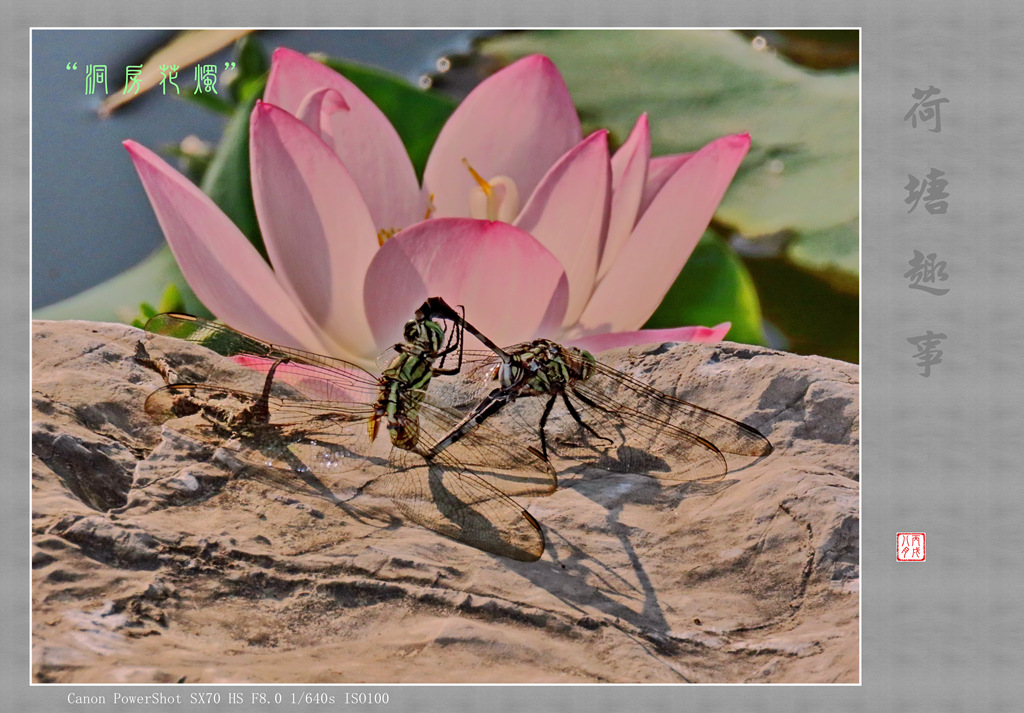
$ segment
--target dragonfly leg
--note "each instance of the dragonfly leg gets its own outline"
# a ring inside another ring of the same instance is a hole
[[[451,431],[428,450],[420,453],[426,460],[432,460],[440,453],[459,440],[474,427],[501,409],[508,401],[508,393],[500,389],[494,389],[491,393],[457,424]]]
[[[290,357],[283,357],[276,360],[272,365],[268,371],[264,386],[259,400],[242,412],[239,416],[248,423],[269,423],[270,418],[269,407],[269,399],[275,372],[280,365],[291,361]]]
[[[469,323],[455,310],[440,297],[433,297],[427,299],[417,312],[427,315],[433,318],[441,318],[457,324],[463,329],[469,332],[507,364],[511,361],[511,356]]]
[[[577,423],[596,438],[600,440],[606,441],[610,444],[612,440],[599,434],[590,426],[584,422],[578,412],[572,404],[564,390],[561,394],[563,400],[570,414]],[[596,406],[593,402],[587,402],[590,400],[580,399],[589,405]]]
[[[172,370],[165,360],[161,358],[151,356],[142,340],[138,340],[136,346],[136,352],[134,356],[135,361],[141,365],[151,369],[158,373],[168,385],[174,381]]]
[[[546,422],[552,409],[556,398],[556,394],[552,394],[545,406],[540,419],[539,426],[539,431],[541,443],[541,452],[545,460],[548,460],[547,443],[545,428]]]
[[[463,359],[464,331],[463,333],[464,315],[464,307],[462,307],[463,312],[459,319],[452,322],[453,327],[448,342],[443,350],[437,355],[441,358],[440,366],[433,369],[433,375],[451,375],[459,373],[462,367]],[[457,349],[458,351],[458,364],[453,368],[442,368],[445,358]]]

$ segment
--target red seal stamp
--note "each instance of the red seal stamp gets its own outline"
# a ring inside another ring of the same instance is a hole
[[[904,562],[925,562],[925,533],[902,533],[897,533],[897,561]]]

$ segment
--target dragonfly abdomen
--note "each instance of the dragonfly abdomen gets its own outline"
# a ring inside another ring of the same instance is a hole
[[[368,424],[368,434],[373,441],[378,433],[380,419],[386,419],[390,438],[394,446],[407,450],[413,450],[419,439],[419,424],[418,409],[422,396],[431,381],[433,373],[430,363],[420,355],[407,351],[399,354],[381,376],[379,393],[373,416]]]

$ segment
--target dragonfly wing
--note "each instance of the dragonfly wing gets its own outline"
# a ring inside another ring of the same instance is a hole
[[[284,359],[289,360],[278,368],[274,378],[291,384],[315,400],[338,400],[371,401],[377,396],[378,379],[360,367],[340,359],[267,343],[223,325],[189,315],[173,313],[155,315],[144,327],[149,332],[181,339],[204,346],[223,356],[232,358],[234,363],[265,374],[275,362]]]
[[[599,362],[585,362],[568,350],[563,355],[575,373],[590,372],[589,379],[570,382],[564,398],[559,394],[520,396],[487,422],[496,430],[505,433],[535,433],[537,445],[551,454],[570,458],[595,467],[620,472],[637,472],[669,480],[690,480],[722,477],[728,468],[721,451],[756,456],[771,453],[771,444],[755,429],[709,410],[669,396]],[[478,384],[473,395],[478,396],[494,386],[491,376],[500,361],[492,352],[467,352],[468,375]],[[460,400],[449,396],[446,401],[463,411],[467,409],[465,397]],[[530,345],[507,346],[506,351],[515,354]],[[542,419],[545,423],[543,440],[539,431]]]
[[[557,446],[560,451],[576,459],[609,471],[638,473],[670,481],[711,480],[723,477],[728,469],[724,456],[712,443],[684,430],[650,417],[648,413],[619,401],[602,399],[583,382],[572,385],[565,396],[558,399],[563,407],[556,421],[567,435]]]
[[[352,364],[348,370],[293,361],[279,363],[278,359],[248,355],[236,355],[232,361],[250,371],[265,375],[277,364],[274,374],[275,385],[286,384],[301,394],[301,398],[311,401],[334,402],[340,408],[353,407],[362,408],[363,404],[374,402],[379,393],[379,384],[376,380],[363,377],[370,376]]]
[[[261,394],[202,384],[177,384],[164,387],[152,393],[146,400],[145,409],[154,420],[189,438],[231,451],[243,462],[293,473],[327,475],[335,475],[383,464],[383,460],[375,455],[365,426],[372,409],[327,402],[301,401],[272,395],[266,402],[266,411],[260,410]]]
[[[275,346],[220,324],[186,314],[170,313],[161,313],[148,320],[145,326],[147,332],[168,336],[202,345],[224,356],[231,356],[235,354],[249,354],[271,356]]]
[[[460,378],[456,379],[437,378],[432,381],[430,388],[431,397],[434,402],[465,412],[470,411],[485,398],[498,384],[495,378],[495,371],[500,361],[491,351],[472,351],[466,350],[460,372]]]
[[[401,353],[397,344],[382,351],[375,360],[375,363],[378,370],[382,372],[389,367],[392,363]]]
[[[567,393],[519,397],[509,404],[494,426],[498,428],[532,434],[540,449],[556,457],[570,459],[591,467],[614,472],[635,473],[670,481],[717,479],[727,473],[727,465],[721,453],[709,443],[683,431],[650,419],[618,402],[594,399],[591,395],[571,387]]]
[[[587,380],[576,385],[580,393],[603,402],[618,401],[650,419],[669,424],[678,430],[683,430],[710,442],[720,451],[747,456],[767,456],[774,450],[771,443],[758,431],[752,427],[713,411],[670,396],[597,361],[593,367],[593,373]]]
[[[378,492],[390,498],[407,519],[445,536],[485,551],[520,561],[536,561],[543,553],[545,544],[543,534],[537,521],[522,507],[480,478],[452,463],[425,460],[413,452],[399,451],[393,454],[394,470],[379,478],[366,488],[367,492]]]
[[[537,496],[551,494],[558,488],[555,470],[541,452],[534,446],[516,437],[517,432],[499,431],[491,427],[488,419],[480,423],[466,421],[466,414],[434,404],[426,397],[420,408],[421,441],[418,449],[421,454],[429,453],[438,445],[445,445],[433,458],[454,468],[465,469],[508,496]],[[444,443],[456,432],[459,437],[448,445]]]
[[[565,394],[517,395],[502,409],[486,421],[494,431],[506,434],[507,439],[526,433],[535,448],[553,456],[572,459],[589,466],[616,472],[638,473],[673,481],[720,478],[727,470],[725,459],[714,445],[684,430],[648,417],[643,409],[629,406],[629,399],[617,398],[623,395],[636,399],[632,391],[624,390],[619,394],[618,384],[601,380],[605,372],[596,372],[587,381],[572,381]],[[483,380],[501,361],[491,353],[469,352],[468,361]],[[568,351],[563,354],[572,372],[581,373],[592,364],[573,363],[574,355]],[[521,353],[530,344],[521,344],[505,348],[510,353]]]

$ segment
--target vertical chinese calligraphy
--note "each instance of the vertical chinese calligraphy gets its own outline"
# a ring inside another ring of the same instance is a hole
[[[912,213],[921,202],[925,210],[932,215],[943,215],[947,213],[949,194],[946,190],[948,183],[945,172],[933,167],[922,179],[908,173],[908,182],[904,187],[907,193],[904,203],[910,206],[908,213]],[[940,287],[936,285],[948,279],[945,261],[938,260],[935,252],[928,253],[915,249],[909,263],[910,269],[902,275],[910,281],[907,288],[942,297],[951,290],[947,287]],[[950,100],[941,96],[941,90],[930,84],[927,89],[915,88],[912,93],[915,103],[904,116],[904,122],[909,121],[912,128],[931,125],[930,132],[941,133],[941,107]],[[918,351],[914,355],[922,377],[930,377],[932,367],[941,363],[943,351],[938,348],[947,335],[928,330],[925,334],[906,338]]]
[[[928,130],[934,133],[941,133],[941,119],[940,112],[941,104],[951,101],[945,97],[932,98],[941,93],[940,89],[930,85],[927,89],[921,89],[915,88],[911,96],[917,101],[904,117],[904,121],[910,121],[912,128],[917,128],[919,119],[923,125],[934,121],[934,127]]]
[[[925,254],[915,248],[913,257],[909,260],[910,270],[903,274],[912,281],[907,288],[924,291],[934,295],[941,296],[949,292],[949,288],[941,288],[930,286],[935,284],[936,280],[941,281],[947,280],[948,275],[945,271],[946,261],[937,261],[935,253]]]
[[[924,370],[919,374],[924,377],[929,377],[931,373],[931,367],[940,363],[943,354],[942,350],[937,348],[938,344],[948,337],[944,334],[940,333],[936,334],[929,330],[923,335],[915,337],[910,337],[906,340],[917,347],[918,351],[913,357],[919,360],[916,364]]]
[[[945,199],[950,196],[945,190],[948,183],[943,177],[945,173],[933,167],[923,180],[908,174],[909,182],[904,188],[908,191],[908,195],[904,202],[911,206],[908,213],[912,212],[923,198],[926,211],[931,214],[943,214],[947,212],[948,204]]]

